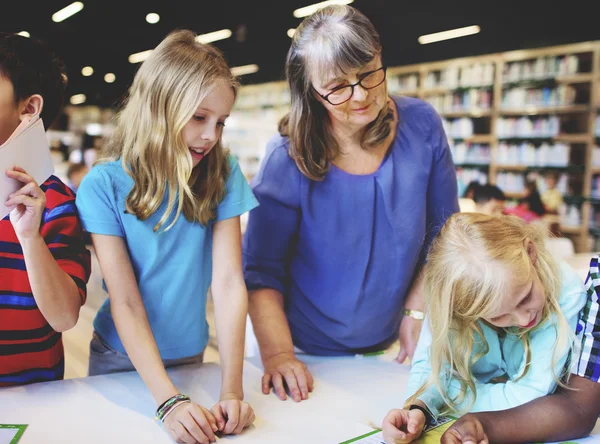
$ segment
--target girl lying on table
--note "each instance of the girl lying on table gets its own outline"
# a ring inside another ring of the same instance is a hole
[[[578,314],[587,299],[582,281],[566,264],[557,264],[545,248],[542,236],[535,228],[512,216],[489,216],[471,213],[462,213],[451,216],[430,249],[424,277],[428,319],[423,329],[414,357],[407,392],[409,397],[403,410],[391,410],[384,420],[383,431],[387,443],[407,443],[416,439],[429,422],[433,422],[438,415],[460,415],[470,411],[500,410],[516,406],[553,392],[560,382],[570,351]]]

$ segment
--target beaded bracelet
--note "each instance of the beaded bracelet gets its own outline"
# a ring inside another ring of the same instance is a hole
[[[192,402],[190,401],[192,400],[184,400],[174,404],[164,415],[162,418],[162,419],[163,424],[169,414],[173,412],[176,408],[183,404]]]
[[[169,398],[163,402],[157,409],[157,411],[158,411],[164,407],[172,398]]]
[[[156,412],[155,420],[158,421],[158,420],[162,421],[168,411],[177,403],[181,401],[190,401],[189,396],[181,394],[177,394],[170,398],[160,405]]]

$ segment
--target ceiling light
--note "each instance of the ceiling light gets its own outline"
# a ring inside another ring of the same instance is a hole
[[[290,28],[289,30],[288,28],[287,35],[289,38],[293,38],[294,35],[296,30],[295,28]]]
[[[104,77],[104,81],[107,83],[113,83],[116,79],[116,77],[114,73],[107,73]]]
[[[466,36],[476,34],[480,32],[480,27],[476,25],[465,27],[421,36],[418,38],[419,44],[427,44]]]
[[[197,36],[195,40],[201,43],[205,44],[216,41],[225,39],[231,37],[232,31],[228,29],[225,29],[217,31],[200,35]],[[153,50],[147,50],[141,52],[132,54],[128,57],[128,61],[133,64],[142,62],[147,59],[150,54]]]
[[[150,13],[146,15],[146,21],[151,24],[155,24],[159,22],[160,18],[159,14],[155,13]]]
[[[57,23],[63,21],[77,13],[83,9],[84,5],[83,3],[78,1],[73,3],[58,11],[52,15],[52,20]]]
[[[140,63],[147,59],[153,50],[147,50],[145,51],[144,51],[132,54],[128,57],[128,61],[133,64]]]
[[[70,103],[73,105],[77,105],[85,103],[86,99],[86,96],[83,94],[75,94],[77,95],[73,95],[70,99]]]
[[[90,76],[94,73],[94,69],[90,66],[85,66],[82,70],[81,72],[83,76]]]
[[[346,5],[351,3],[355,0],[329,0],[314,4],[294,10],[293,14],[295,18],[300,18],[308,16],[325,7],[331,5]]]
[[[18,35],[29,38],[30,37],[30,33],[26,31],[22,31],[17,34]]]
[[[259,70],[259,66],[255,64],[251,64],[249,65],[245,65],[231,68],[231,71],[234,76],[243,76],[243,75],[255,73]]]
[[[232,31],[228,29],[224,29],[200,35],[195,38],[200,43],[206,44],[212,42],[229,38],[232,34]]]

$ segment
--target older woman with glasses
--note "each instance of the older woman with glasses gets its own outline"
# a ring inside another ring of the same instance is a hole
[[[244,240],[244,272],[250,296],[250,314],[264,366],[263,393],[268,394],[272,385],[279,399],[286,400],[286,386],[295,402],[306,399],[314,384],[309,369],[296,356],[297,352],[332,356],[362,354],[384,350],[400,338],[399,363],[414,352],[425,308],[418,277],[430,242],[449,216],[458,210],[456,174],[440,119],[430,105],[416,99],[388,96],[380,38],[368,18],[350,6],[328,6],[309,17],[297,28],[287,57],[286,72],[291,92],[291,111],[279,124],[279,135],[270,141],[260,171],[253,183],[253,190],[261,205],[251,212]]]

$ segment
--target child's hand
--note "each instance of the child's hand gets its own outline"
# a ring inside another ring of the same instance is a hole
[[[217,422],[218,430],[226,434],[238,434],[251,425],[255,419],[255,415],[251,406],[245,402],[237,399],[227,399],[221,401],[211,408],[211,412],[214,416]]]
[[[443,435],[440,442],[443,444],[488,444],[488,439],[486,435],[482,424],[474,415],[467,414],[455,422]]]
[[[389,411],[384,420],[382,426],[383,436],[387,444],[403,444],[411,442],[419,437],[424,428],[426,419],[424,414],[419,410],[404,410],[396,409]]]
[[[11,194],[5,203],[6,207],[16,205],[16,208],[11,211],[10,215],[10,219],[19,240],[28,239],[33,238],[40,235],[40,226],[43,213],[46,203],[46,196],[32,177],[23,169],[19,167],[14,167],[6,172],[7,177],[14,179],[24,184],[22,188]]]
[[[193,403],[188,402],[180,405],[164,419],[163,426],[165,430],[169,433],[176,443],[194,444],[198,443],[207,444],[216,440],[214,433],[218,431],[216,420],[209,410],[203,407]]]

